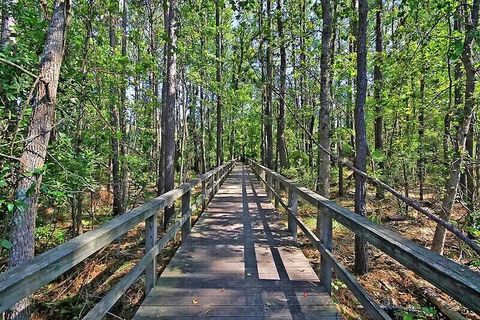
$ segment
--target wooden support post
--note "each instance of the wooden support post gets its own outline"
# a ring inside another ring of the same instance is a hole
[[[292,214],[288,215],[288,228],[291,233],[293,238],[296,243],[297,240],[297,225],[296,220],[291,215],[293,215],[293,216],[297,216],[298,212],[298,195],[295,191],[290,188],[289,189],[288,205],[291,213]]]
[[[323,208],[318,208],[319,212],[317,226],[319,234],[318,234],[320,241],[324,246],[328,250],[331,252],[333,248],[333,244],[332,240],[333,236],[333,231],[332,218],[330,214],[327,209]],[[321,263],[320,278],[322,285],[326,288],[327,293],[331,295],[331,287],[332,271],[333,265],[329,258],[321,256]]]
[[[145,253],[152,249],[155,245],[157,240],[158,229],[158,216],[155,212],[152,216],[145,220],[146,221],[145,228],[145,247],[146,245]],[[156,282],[157,273],[156,271],[157,267],[156,260],[156,256],[150,263],[146,265],[145,269],[146,283],[146,289],[145,291],[147,295],[151,289],[155,286]]]
[[[210,178],[210,185],[209,187],[210,191],[209,200],[210,202],[213,197],[215,193],[214,192],[214,186],[215,178],[213,174],[212,175]]]
[[[274,187],[275,191],[279,196],[281,195],[280,188],[280,183],[278,179],[275,179],[274,182]],[[280,204],[279,201],[279,200],[276,196],[275,199],[275,208],[278,209]]]
[[[184,224],[182,226],[181,230],[182,242],[187,236],[191,230],[191,203],[190,205],[191,199],[191,189],[182,196],[182,218],[186,216],[188,217]]]
[[[203,181],[202,184],[202,212],[205,211],[206,207],[207,200],[206,197],[207,199],[206,188],[207,190],[206,185],[207,185],[205,181]]]
[[[272,178],[271,174],[267,173],[266,172],[267,179],[266,179],[268,186],[272,187],[273,187]],[[266,189],[267,193],[267,197],[270,202],[271,202],[272,198],[272,194],[273,195],[270,188],[268,187]]]

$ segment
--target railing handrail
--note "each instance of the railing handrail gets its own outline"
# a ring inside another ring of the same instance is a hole
[[[365,240],[405,266],[470,309],[476,312],[480,312],[480,273],[474,271],[434,252],[410,240],[387,228],[377,224],[341,206],[334,201],[330,200],[259,164],[252,160],[248,159],[253,168],[259,169],[267,175],[265,179],[254,171],[273,193],[275,197],[279,197],[272,186],[272,179],[281,183],[286,187],[322,211],[358,235],[362,236]],[[314,243],[323,257],[333,265],[334,270],[342,272],[335,264],[331,250],[327,249],[319,239],[291,212],[290,208],[281,201],[283,206],[287,209],[289,216],[299,223],[300,227]]]
[[[227,176],[235,162],[232,160],[172,190],[161,195],[130,211],[115,218],[98,228],[76,237],[63,244],[49,250],[37,256],[23,264],[10,269],[0,274],[0,314],[22,299],[29,296],[38,289],[45,285],[86,259],[104,247],[142,222],[156,216],[157,212],[173,204],[174,201],[187,194],[190,199],[190,191],[202,182],[203,194],[205,198],[205,182],[211,178],[216,181],[211,182],[212,195],[216,192],[221,180]],[[184,216],[177,228],[178,221],[167,231],[166,236],[171,231],[175,235],[186,222],[190,223],[189,216]],[[159,243],[166,240],[163,238],[153,242],[151,249],[156,246],[161,249]],[[188,200],[189,211],[191,215],[191,208]]]

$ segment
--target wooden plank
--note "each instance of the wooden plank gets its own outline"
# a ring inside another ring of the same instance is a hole
[[[207,318],[238,318],[247,319],[261,315],[262,319],[272,318],[307,319],[338,318],[338,311],[305,257],[285,228],[279,221],[281,217],[275,212],[272,203],[267,202],[267,195],[260,191],[259,184],[250,179],[250,173],[244,168],[235,168],[193,228],[191,233],[182,245],[158,280],[157,285],[149,294],[136,314],[135,319],[152,319],[192,317],[196,319]],[[212,311],[205,314],[205,306]]]
[[[230,168],[234,166],[234,162],[229,162],[202,175],[198,178],[166,193],[108,222],[97,229],[85,233],[30,260],[24,264],[13,268],[0,275],[0,313],[6,310],[20,300],[30,295],[38,289],[86,259],[143,221],[149,218],[158,211],[173,203],[177,199],[200,183],[206,180],[220,170],[226,167]]]
[[[191,191],[186,192],[182,197],[182,216],[185,220],[185,222],[182,227],[182,242],[187,236],[191,230],[191,208],[190,203],[191,195]]]
[[[118,300],[138,278],[143,272],[148,264],[155,259],[158,254],[178,232],[186,221],[186,217],[183,217],[182,219],[174,223],[160,240],[156,244],[153,248],[149,250],[135,266],[123,277],[120,280],[102,299],[100,302],[95,305],[83,319],[84,320],[94,320],[101,319]]]
[[[333,255],[323,244],[319,244],[319,249],[322,255],[322,259],[328,260],[335,270],[338,277],[346,284],[348,288],[362,305],[367,313],[372,319],[379,320],[391,319],[386,312],[382,309],[380,305],[374,301],[374,300],[358,282],[352,274],[342,265],[337,261]]]
[[[357,234],[361,235],[364,239],[426,280],[475,312],[480,312],[480,273],[472,271],[467,267],[460,265],[453,261],[437,254],[424,247],[417,244],[380,225],[374,223],[366,218],[356,214],[332,201],[323,197],[307,188],[303,187],[273,171],[252,161],[252,165],[271,173],[274,178],[280,180],[289,188],[296,190],[300,196],[315,206],[327,209],[334,219]]]
[[[152,216],[146,219],[145,230],[145,249],[148,253],[155,245],[157,241],[158,229],[158,216],[156,211]],[[146,282],[146,287],[145,292],[148,293],[155,285],[157,277],[157,266],[156,259],[153,259],[147,263],[145,268]]]

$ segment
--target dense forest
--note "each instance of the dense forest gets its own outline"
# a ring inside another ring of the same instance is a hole
[[[436,252],[478,271],[480,228],[480,113],[478,107],[479,88],[476,83],[480,70],[479,0],[104,0],[1,0],[0,82],[0,272],[24,263],[34,256],[67,241],[230,160],[253,159],[380,224],[395,223],[391,227]],[[347,266],[366,281],[376,258],[362,238],[356,236],[354,249],[344,253]],[[25,299],[7,314],[7,319],[26,319],[24,306],[31,303]],[[166,209],[162,219],[164,231],[174,214],[174,207]],[[344,313],[347,318],[360,317],[351,304]],[[304,214],[313,217],[322,212],[304,206]],[[36,307],[35,312],[47,316],[49,307]],[[345,300],[341,285],[335,289],[341,302]],[[429,309],[418,317],[432,318]],[[84,312],[77,303],[76,315]]]

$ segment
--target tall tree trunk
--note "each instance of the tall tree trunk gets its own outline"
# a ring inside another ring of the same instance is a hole
[[[169,49],[168,45],[168,41],[165,41],[163,48],[163,79],[162,83],[161,104],[161,117],[160,132],[161,130],[160,147],[159,168],[157,184],[157,195],[162,195],[165,191],[165,159],[166,151],[165,153],[166,139],[166,118],[165,120],[166,115],[165,111],[166,107],[167,95],[168,88],[167,69],[168,71],[167,58]],[[168,34],[169,24],[169,0],[163,0],[163,7],[164,29],[166,34]]]
[[[266,5],[267,33],[266,38],[267,42],[266,55],[266,91],[265,114],[264,118],[265,122],[265,138],[266,142],[265,149],[265,163],[268,168],[273,169],[273,145],[272,114],[272,75],[273,71],[272,58],[272,28],[271,5],[271,0],[267,0]]]
[[[11,224],[10,239],[13,245],[11,249],[8,264],[10,268],[24,263],[34,257],[35,234],[35,220],[37,212],[37,205],[42,176],[41,171],[44,165],[51,132],[54,126],[54,111],[57,98],[57,91],[65,47],[66,35],[70,9],[70,2],[58,0],[54,4],[53,16],[50,21],[39,70],[39,78],[44,80],[38,86],[33,99],[33,112],[28,130],[25,147],[20,159],[20,165],[18,181],[16,192],[16,200],[24,204],[25,208],[15,210]],[[27,298],[14,305],[7,313],[7,319],[30,319],[29,299]]]
[[[321,67],[320,82],[321,86],[320,91],[320,103],[318,129],[318,140],[321,146],[329,151],[331,142],[330,135],[330,126],[331,92],[330,88],[331,68],[332,29],[332,13],[330,0],[322,0],[322,18],[323,22],[322,35],[322,49],[320,67]],[[330,156],[319,149],[318,154],[317,187],[317,192],[328,198],[330,193]]]
[[[425,69],[421,76],[420,81],[420,102],[418,119],[419,123],[418,134],[419,141],[418,154],[419,158],[418,159],[418,166],[419,188],[419,199],[424,201],[424,191],[425,169],[425,161],[426,163],[425,154],[425,147],[424,143],[425,139],[425,108],[424,104],[425,88]]]
[[[446,186],[446,192],[442,202],[442,209],[439,214],[441,218],[448,221],[450,217],[454,201],[456,196],[461,174],[461,169],[463,162],[464,155],[466,147],[466,142],[475,105],[475,96],[474,96],[476,80],[472,46],[475,32],[478,26],[480,0],[473,0],[470,13],[464,7],[467,22],[465,26],[465,33],[464,46],[461,59],[464,67],[466,77],[465,86],[465,100],[463,113],[459,122],[460,126],[458,128],[456,137],[457,145],[457,150],[451,168],[450,174]],[[445,228],[437,224],[432,244],[432,250],[440,254],[443,254],[446,232]]]
[[[279,103],[277,127],[277,151],[279,160],[278,167],[278,172],[284,172],[282,170],[288,166],[286,150],[285,135],[285,110],[286,88],[286,52],[284,34],[283,9],[283,5],[282,0],[277,0],[277,22],[278,36],[280,44],[280,90]]]
[[[165,192],[171,191],[174,187],[175,161],[175,119],[176,97],[176,52],[177,36],[176,32],[177,26],[176,16],[177,4],[177,0],[169,0],[168,16],[167,23],[167,28],[166,32],[168,36],[167,55],[167,81],[166,102],[164,111],[165,115],[165,123],[164,127],[165,133],[165,157],[164,175],[165,179]],[[164,225],[165,231],[174,213],[174,205],[165,209],[165,214]]]
[[[383,0],[376,0],[376,15],[375,38],[375,49],[376,53],[374,69],[374,87],[375,109],[375,150],[381,153],[383,150],[384,139],[383,138],[383,123],[382,92],[383,74],[382,70],[383,52],[383,39],[382,22]],[[384,190],[380,187],[376,187],[376,197],[379,199],[383,199],[384,195]],[[384,163],[382,159],[378,164],[378,170],[383,171],[384,167]]]
[[[475,187],[474,174],[473,161],[475,158],[474,133],[474,126],[476,118],[474,113],[472,116],[470,127],[466,139],[466,150],[468,155],[468,159],[467,166],[465,171],[466,177],[466,203],[468,208],[471,212],[475,212]]]
[[[358,13],[357,52],[357,87],[355,113],[355,167],[364,172],[366,171],[366,164],[368,149],[366,135],[365,112],[365,108],[367,92],[367,42],[366,42],[368,26],[368,0],[359,0]],[[367,273],[368,269],[368,262],[367,243],[360,235],[355,235],[355,264],[354,269],[356,273],[361,275]],[[355,173],[355,212],[366,217],[366,182],[364,178]]]
[[[221,31],[220,6],[220,0],[216,0],[215,5],[216,36],[216,74],[217,90],[216,113],[217,118],[216,121],[216,165],[219,166],[223,163],[223,137],[222,130],[223,132],[222,115],[222,65],[221,61],[222,49]]]
[[[117,105],[117,100],[118,92],[115,87],[115,81],[114,79],[110,85],[110,105],[111,127],[115,129],[115,134],[113,134],[111,138],[112,152],[112,180],[113,202],[113,215],[116,216],[120,215],[124,212],[123,195],[123,186],[121,170],[121,160],[120,139],[121,132],[120,121],[121,113],[120,109]],[[112,55],[115,54],[117,39],[116,38],[116,31],[118,22],[117,17],[110,16],[109,35],[110,44]]]

